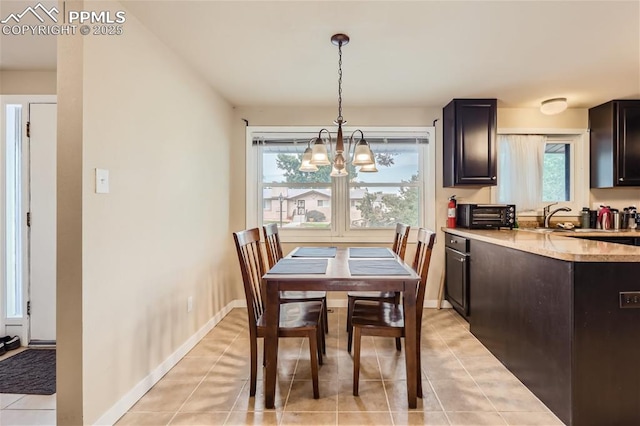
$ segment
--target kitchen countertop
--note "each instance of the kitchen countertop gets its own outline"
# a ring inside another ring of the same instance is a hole
[[[495,230],[482,230],[459,228],[449,228],[443,227],[442,231],[455,235],[486,242],[522,251],[562,260],[577,262],[640,262],[640,246],[634,246],[590,240],[578,237],[598,236],[603,237],[640,237],[640,232],[627,230],[621,231],[611,231],[593,230],[593,232],[584,232],[576,233],[571,231],[542,233],[529,230],[525,228],[510,230],[505,229]]]

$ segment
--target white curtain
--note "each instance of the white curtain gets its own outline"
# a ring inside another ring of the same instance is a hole
[[[498,135],[498,202],[515,204],[517,211],[526,211],[535,210],[542,200],[543,165],[546,136],[538,135]]]

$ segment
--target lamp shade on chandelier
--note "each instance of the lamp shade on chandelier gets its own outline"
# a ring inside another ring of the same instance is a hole
[[[338,47],[339,56],[338,67],[338,116],[334,122],[338,127],[335,143],[329,131],[325,128],[320,130],[317,137],[309,141],[308,145],[303,154],[299,170],[305,172],[316,172],[319,166],[332,166],[331,177],[343,177],[348,175],[347,165],[359,166],[361,172],[377,172],[374,156],[361,130],[355,130],[349,138],[346,153],[342,125],[346,123],[342,115],[342,47],[350,41],[349,37],[344,34],[336,34],[331,37],[331,42]]]

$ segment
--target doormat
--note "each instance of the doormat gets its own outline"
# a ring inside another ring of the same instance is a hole
[[[50,395],[56,392],[56,351],[53,349],[29,349],[8,358],[0,362],[0,393]]]

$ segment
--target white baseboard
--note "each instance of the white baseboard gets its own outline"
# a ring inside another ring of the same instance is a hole
[[[112,425],[116,422],[149,390],[172,368],[210,331],[233,309],[246,307],[246,300],[237,299],[232,301],[223,308],[173,353],[147,376],[139,382],[94,423],[96,425]],[[328,308],[346,308],[347,304],[347,299],[328,299]],[[437,300],[424,300],[424,308],[436,308],[437,304]],[[442,308],[452,308],[451,304],[446,301],[442,301]]]
[[[148,375],[139,382],[94,423],[96,425],[113,425],[121,417],[149,390],[172,368],[211,330],[234,308],[239,307],[246,307],[246,302],[243,300],[233,300],[222,309],[194,334],[163,362]]]

